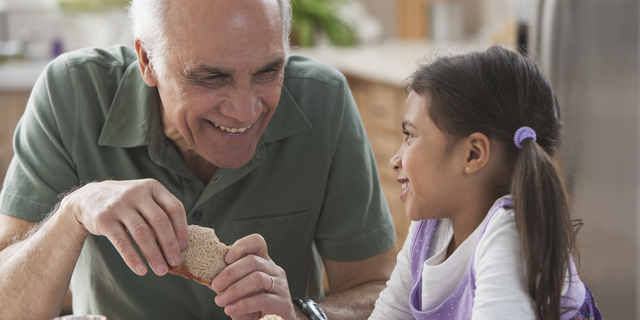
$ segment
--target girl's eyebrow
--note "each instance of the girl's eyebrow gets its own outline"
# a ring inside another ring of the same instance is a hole
[[[414,127],[416,126],[412,124],[411,121],[407,120],[404,120],[402,123],[402,127],[404,131],[408,125],[409,126],[416,128]]]

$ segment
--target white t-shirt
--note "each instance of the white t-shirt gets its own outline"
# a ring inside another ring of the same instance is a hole
[[[472,319],[535,319],[534,302],[529,296],[526,288],[525,277],[520,256],[520,240],[516,225],[514,211],[510,209],[500,208],[494,214],[477,246],[477,251],[473,262],[476,272],[476,287]],[[445,260],[447,248],[453,236],[451,220],[442,219],[433,236],[429,258],[425,261],[422,276],[422,307],[424,311],[438,306],[453,293],[463,276],[473,253],[480,227],[484,222],[459,246],[449,258]],[[408,299],[412,288],[410,256],[409,250],[417,222],[413,222],[403,247],[397,258],[397,264],[385,289],[381,293],[370,319],[414,319],[410,309]],[[563,294],[567,292],[569,286],[565,283]]]

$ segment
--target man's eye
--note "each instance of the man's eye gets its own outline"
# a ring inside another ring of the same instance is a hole
[[[194,82],[202,86],[209,87],[219,87],[223,86],[227,84],[229,80],[229,77],[225,74],[210,74],[208,75],[203,75],[196,77],[193,78]]]
[[[214,74],[216,75],[212,75],[205,78],[205,80],[210,81],[214,81],[219,80],[225,77],[223,76],[225,75],[219,74]]]
[[[266,70],[262,71],[257,74],[257,78],[264,81],[268,81],[273,79],[277,77],[278,73],[278,70],[272,69],[270,70]]]

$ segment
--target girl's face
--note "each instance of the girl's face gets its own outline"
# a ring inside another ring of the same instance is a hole
[[[436,219],[448,217],[456,205],[456,196],[459,191],[461,177],[464,172],[463,164],[455,162],[457,151],[456,145],[448,152],[448,138],[436,125],[428,115],[428,100],[412,91],[409,95],[405,105],[403,126],[404,141],[400,149],[390,162],[391,167],[397,172],[397,180],[402,186],[401,200],[405,203],[406,214],[411,220],[416,221],[423,219]]]

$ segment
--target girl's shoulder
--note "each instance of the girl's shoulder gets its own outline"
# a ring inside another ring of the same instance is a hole
[[[510,196],[506,196],[497,200],[495,204],[479,227],[482,231],[478,236],[475,252],[474,262],[477,264],[479,260],[487,258],[493,259],[496,254],[500,255],[507,252],[513,255],[519,256],[520,252],[520,242],[518,229],[516,223],[515,213]]]
[[[480,237],[487,233],[491,234],[502,228],[508,226],[512,226],[517,229],[516,227],[515,212],[513,208],[513,201],[511,195],[505,195],[495,201],[492,207],[485,218],[480,225],[481,233]]]

